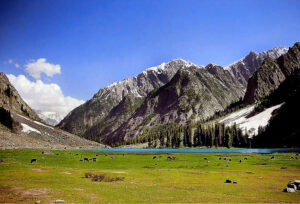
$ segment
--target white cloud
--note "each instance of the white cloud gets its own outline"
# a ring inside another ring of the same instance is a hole
[[[36,79],[40,79],[40,77],[41,73],[45,73],[47,76],[51,77],[55,74],[60,74],[61,72],[61,68],[59,64],[55,65],[55,64],[48,63],[45,58],[41,58],[34,61],[34,60],[31,62],[25,65],[25,71],[31,76]]]
[[[15,67],[18,68],[20,67],[19,64],[15,64]]]
[[[9,64],[12,64],[13,62],[12,58],[11,60],[10,58],[8,61]]]
[[[30,107],[36,110],[46,111],[53,112],[57,113],[63,117],[67,115],[71,110],[80,105],[86,101],[76,99],[69,96],[64,96],[61,89],[58,85],[53,83],[51,84],[46,84],[39,80],[35,82],[31,81],[23,75],[15,76],[11,74],[6,75],[12,84],[17,90],[21,96]]]

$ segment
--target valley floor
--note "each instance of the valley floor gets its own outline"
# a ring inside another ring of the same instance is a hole
[[[291,202],[300,203],[300,190],[293,193],[283,193],[283,189],[290,180],[300,179],[300,159],[290,159],[295,157],[295,153],[253,154],[200,154],[196,153],[190,154],[183,154],[179,153],[169,154],[125,153],[82,151],[73,151],[53,150],[51,154],[42,154],[42,150],[1,150],[0,155],[0,203],[31,203],[39,200],[43,203],[50,203],[56,200],[61,199],[68,203],[98,202],[102,203],[131,202],[162,202],[166,203],[183,202],[255,202],[282,203]],[[109,182],[97,182],[85,177],[85,173],[100,174],[114,178],[119,177],[125,180]],[[98,161],[80,162],[81,154],[83,158],[91,158],[96,157]],[[237,184],[224,183],[227,178],[238,182]],[[36,163],[30,164],[31,159],[37,159]],[[173,160],[167,159],[169,157],[177,157]]]

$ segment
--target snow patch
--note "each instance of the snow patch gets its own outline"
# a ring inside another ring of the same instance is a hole
[[[49,128],[53,130],[54,128],[46,125],[37,121],[32,121],[35,123],[42,126]]]
[[[253,136],[258,134],[258,129],[261,125],[261,127],[265,127],[267,126],[270,119],[273,111],[279,108],[284,104],[282,103],[283,104],[276,105],[269,108],[268,108],[262,112],[249,118],[246,118],[252,111],[254,109],[254,105],[231,114],[225,118],[221,120],[220,121],[220,122],[224,122],[226,126],[232,126],[234,123],[246,133],[246,130],[249,135],[249,138],[252,138]]]
[[[35,132],[39,134],[41,134],[41,132],[36,129],[33,128],[26,124],[22,123],[21,122],[22,128],[22,132],[26,133]]]
[[[52,129],[53,129],[55,128],[46,125],[37,121],[32,120],[26,117],[19,114],[16,114],[21,117],[22,117],[22,118],[35,123],[42,126]]]

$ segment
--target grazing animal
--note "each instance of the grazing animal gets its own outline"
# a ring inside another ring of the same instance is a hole
[[[0,163],[4,162],[2,161],[4,160],[0,159]]]
[[[82,162],[84,160],[81,159],[78,161]]]
[[[92,158],[94,163],[95,161],[96,163],[96,159],[98,158]]]
[[[274,156],[272,156],[271,159],[274,159]]]
[[[294,159],[294,157],[292,157],[289,159]]]
[[[247,156],[246,158],[245,156],[244,160],[248,160]]]
[[[113,155],[112,157],[111,155],[111,159],[114,159]]]
[[[156,159],[158,157],[154,156],[153,157],[152,159]]]
[[[37,159],[31,159],[31,162],[29,163],[37,162]]]
[[[85,161],[89,162],[89,159],[88,158],[84,158],[84,162]]]
[[[223,159],[226,160],[226,158]]]
[[[239,160],[240,163],[242,163],[242,160]]]
[[[227,179],[226,178],[225,183],[231,183],[233,182],[229,179]]]
[[[78,156],[78,154],[75,155]]]
[[[204,160],[209,160],[206,158],[204,158]]]
[[[175,160],[176,158],[177,157],[172,157],[168,156],[167,159],[168,160]]]
[[[98,154],[96,154],[96,157],[98,157]]]
[[[222,158],[219,158],[220,161]]]
[[[59,155],[59,153],[56,153],[56,155]]]
[[[227,160],[230,161],[231,161],[231,159]]]

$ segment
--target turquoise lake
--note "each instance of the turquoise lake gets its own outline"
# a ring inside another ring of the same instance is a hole
[[[67,149],[70,150],[74,150],[95,151],[100,151],[121,152],[141,152],[162,153],[264,153],[264,154],[277,152],[281,153],[296,152],[300,152],[300,148],[294,149],[252,149],[248,148],[234,149],[171,149],[167,148],[161,149],[134,148],[109,148],[111,149],[105,148],[101,148],[99,149]]]

